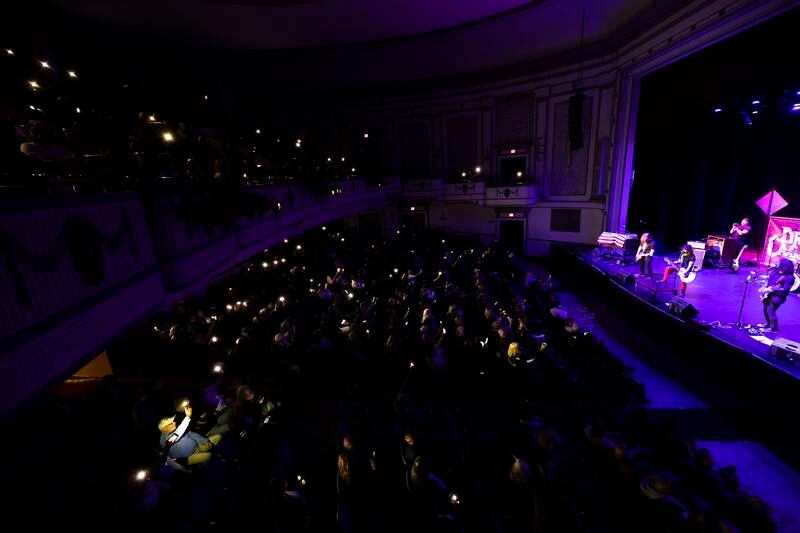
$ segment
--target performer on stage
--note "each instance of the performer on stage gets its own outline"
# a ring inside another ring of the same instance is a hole
[[[674,272],[677,273],[690,274],[694,266],[696,259],[692,247],[688,245],[684,245],[681,249],[681,254],[677,261],[671,263],[664,269],[662,283],[667,283],[670,274]],[[681,277],[680,288],[680,296],[684,297],[686,293],[687,283]]]
[[[636,253],[636,262],[639,262],[640,275],[645,275],[645,272],[649,278],[653,278],[652,261],[655,251],[655,243],[652,238],[650,233],[643,233],[641,237],[639,246]]]
[[[777,310],[785,301],[789,293],[794,282],[794,264],[788,259],[782,258],[778,264],[770,269],[766,285],[760,289],[766,323],[757,325],[762,329],[777,332],[778,328]]]
[[[739,260],[743,251],[748,247],[751,229],[749,218],[745,217],[741,220],[741,223],[734,223],[729,233],[734,240],[732,242],[736,242],[736,257],[733,261],[733,266],[734,270],[738,270],[739,264]]]

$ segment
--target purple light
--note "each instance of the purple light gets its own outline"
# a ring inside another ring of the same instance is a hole
[[[714,111],[715,113],[719,113],[723,111],[722,108],[715,108]]]
[[[760,104],[760,100],[753,100],[752,103],[754,105]]]

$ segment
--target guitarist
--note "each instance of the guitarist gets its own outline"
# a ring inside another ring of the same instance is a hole
[[[681,277],[680,290],[680,296],[685,298],[687,284],[683,277],[691,273],[696,260],[692,247],[688,245],[684,245],[681,249],[681,254],[679,259],[674,264],[670,263],[664,270],[663,274],[662,283],[667,283],[670,274],[674,272]]]
[[[785,301],[794,283],[794,263],[788,259],[782,258],[776,266],[770,269],[766,285],[760,289],[766,323],[757,325],[762,329],[777,332],[778,328],[777,310]]]
[[[645,275],[646,272],[649,278],[653,278],[652,261],[655,251],[655,244],[650,233],[643,233],[641,237],[639,246],[636,253],[636,262],[639,263],[640,275]]]

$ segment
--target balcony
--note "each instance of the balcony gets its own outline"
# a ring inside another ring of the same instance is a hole
[[[515,184],[511,185],[493,186],[486,187],[486,205],[491,206],[529,206],[539,202],[539,193],[538,186],[534,184]]]
[[[244,190],[280,202],[280,209],[233,220],[228,226],[208,226],[185,219],[177,208],[196,199],[191,190],[173,187],[148,191],[47,197],[0,198],[0,364],[0,413],[6,412],[47,385],[76,371],[87,357],[98,353],[121,331],[174,301],[202,289],[211,281],[275,242],[338,218],[388,206],[401,191],[399,178],[392,178],[377,187],[358,179],[333,184],[330,193],[316,197],[298,185],[249,187]],[[213,208],[218,198],[212,196],[208,205]]]
[[[480,205],[486,205],[486,182],[465,182],[463,183],[447,183],[445,187],[445,199],[450,202],[455,202],[470,203]]]
[[[407,199],[418,200],[442,200],[444,192],[444,180],[440,179],[419,179],[415,180],[407,180],[402,182],[402,197]]]

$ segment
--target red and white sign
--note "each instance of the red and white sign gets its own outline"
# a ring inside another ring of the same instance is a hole
[[[768,264],[772,264],[776,262],[776,258],[783,257],[787,257],[795,261],[800,260],[800,219],[780,217],[770,217],[768,223],[768,228],[762,251],[762,262]]]

